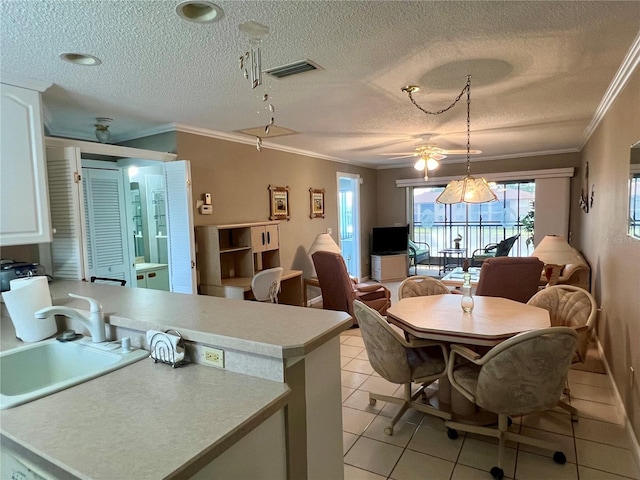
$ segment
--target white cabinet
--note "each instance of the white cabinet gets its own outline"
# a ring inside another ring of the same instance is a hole
[[[169,282],[168,265],[158,264],[149,264],[145,263],[136,265],[136,271],[137,287],[140,288],[154,289],[158,290],[169,291]]]
[[[0,246],[43,243],[52,241],[52,237],[45,166],[44,143],[40,93],[36,91],[0,83],[0,112],[1,116],[0,161],[0,190],[2,194],[0,205]]]
[[[397,255],[371,255],[371,278],[379,282],[388,281],[398,281],[407,278],[408,264],[407,254],[399,254]]]
[[[272,250],[279,249],[279,230],[278,224],[268,224],[266,225],[260,225],[251,227],[251,240],[254,253]]]

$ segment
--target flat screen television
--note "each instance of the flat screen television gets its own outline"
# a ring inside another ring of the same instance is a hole
[[[374,227],[372,233],[372,244],[371,255],[387,255],[392,254],[407,253],[408,247],[408,226],[395,226],[393,227]]]

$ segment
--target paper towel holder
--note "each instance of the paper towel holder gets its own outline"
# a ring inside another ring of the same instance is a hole
[[[185,343],[181,334],[176,329],[168,329],[163,332],[159,332],[153,335],[149,343],[150,347],[153,346],[151,350],[150,357],[154,360],[154,364],[158,362],[171,365],[173,369],[183,366],[185,363],[184,359],[177,360],[177,349],[182,348],[183,353],[185,350]],[[173,346],[168,334],[176,336],[179,338],[175,348]]]

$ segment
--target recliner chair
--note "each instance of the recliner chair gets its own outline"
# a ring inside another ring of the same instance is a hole
[[[486,259],[504,256],[508,256],[509,253],[516,241],[520,237],[520,233],[516,235],[505,239],[498,243],[487,244],[482,248],[474,250],[472,254],[472,266],[480,266]]]
[[[322,294],[323,309],[348,312],[353,318],[354,325],[358,325],[353,309],[353,300],[359,300],[368,305],[382,315],[386,315],[387,308],[391,305],[390,292],[387,288],[380,284],[355,283],[350,277],[343,257],[338,253],[322,251],[314,252],[312,257]]]

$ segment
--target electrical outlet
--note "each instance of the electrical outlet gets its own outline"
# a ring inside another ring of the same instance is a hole
[[[224,368],[224,352],[223,350],[210,347],[203,347],[202,362],[204,364],[220,368]]]

